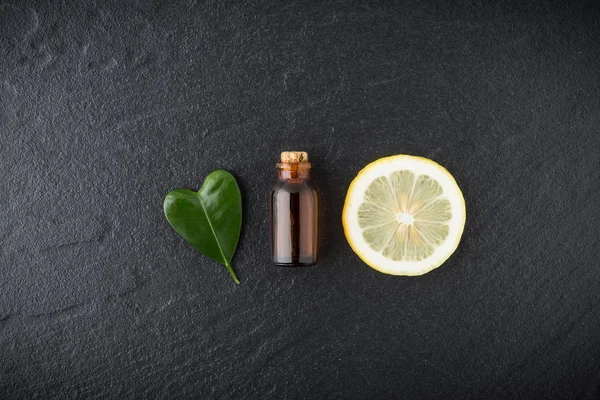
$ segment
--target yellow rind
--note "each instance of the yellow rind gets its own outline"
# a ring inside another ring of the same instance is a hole
[[[362,169],[358,173],[349,186],[346,196],[342,216],[342,222],[344,233],[349,244],[353,251],[370,267],[380,272],[391,275],[414,276],[419,276],[439,267],[455,252],[460,242],[464,229],[466,218],[466,208],[463,194],[455,179],[444,167],[432,160],[418,156],[406,155],[400,154],[381,158],[370,163]],[[370,261],[359,248],[358,244],[354,243],[348,229],[348,221],[350,217],[348,213],[350,195],[355,184],[364,173],[371,169],[388,161],[393,161],[407,158],[417,160],[430,164],[447,176],[456,187],[460,196],[462,208],[462,217],[460,230],[455,237],[455,241],[452,246],[450,251],[439,260],[428,267],[417,271],[402,270],[391,272],[382,268],[382,266]]]

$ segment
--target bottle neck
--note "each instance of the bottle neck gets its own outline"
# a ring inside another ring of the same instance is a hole
[[[310,180],[310,174],[311,164],[308,162],[295,162],[291,163],[278,163],[276,164],[278,171],[278,180],[283,182],[292,183],[302,183]]]

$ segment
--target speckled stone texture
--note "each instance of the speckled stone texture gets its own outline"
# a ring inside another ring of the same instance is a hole
[[[600,13],[597,2],[585,1],[553,7],[542,2],[380,2],[374,3],[316,2],[126,1],[0,1],[0,399],[8,399],[512,399],[593,399],[600,395]],[[341,224],[342,202],[351,179],[367,162],[400,152],[433,158],[452,171],[465,195],[468,217],[461,246],[441,268],[421,277],[393,277],[378,273],[361,262],[346,243]],[[162,215],[162,199],[171,188],[198,189],[206,174],[221,167],[237,176],[243,193],[245,217],[241,241],[233,264],[243,284],[236,286],[223,268],[195,251],[176,234]],[[268,197],[281,150],[307,150],[321,195],[321,258],[316,268],[278,269],[269,263]]]

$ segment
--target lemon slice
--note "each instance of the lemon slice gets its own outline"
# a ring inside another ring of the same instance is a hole
[[[421,275],[438,267],[452,255],[459,243],[464,227],[466,214],[464,198],[455,180],[447,170],[432,160],[404,154],[378,159],[361,170],[351,184],[347,193],[342,217],[345,235],[354,252],[368,265],[381,272],[394,275]]]

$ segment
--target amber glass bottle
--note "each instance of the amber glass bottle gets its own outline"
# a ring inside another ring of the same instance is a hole
[[[314,265],[317,260],[318,214],[318,196],[310,181],[311,165],[308,161],[308,155],[304,152],[282,152],[280,162],[276,164],[278,171],[278,179],[271,195],[272,259],[275,264],[281,266],[307,266]]]

